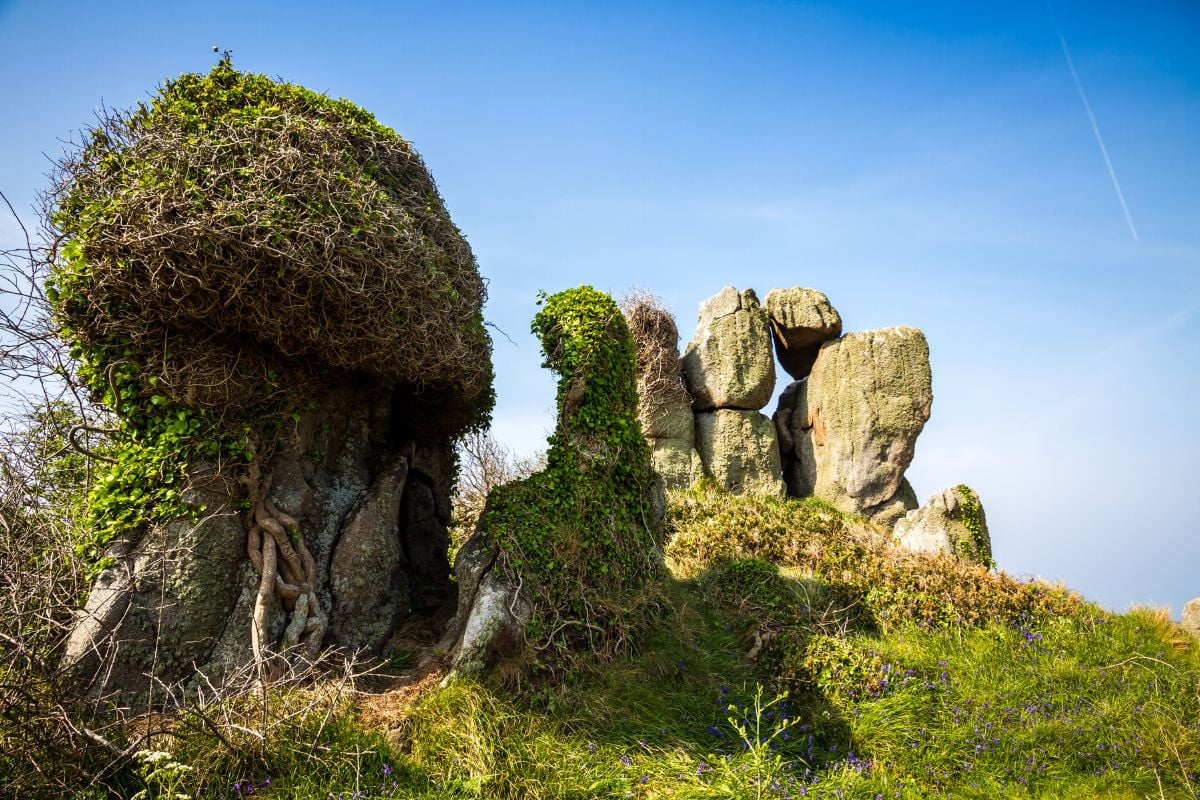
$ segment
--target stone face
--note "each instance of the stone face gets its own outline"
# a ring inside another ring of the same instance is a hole
[[[333,606],[331,615],[332,629],[339,644],[352,650],[365,649],[376,651],[385,643],[397,619],[407,616],[410,610],[408,574],[403,568],[406,561],[397,527],[403,490],[409,471],[409,460],[402,456],[378,477],[345,521],[334,552],[330,571]]]
[[[895,524],[894,537],[899,545],[914,552],[951,554],[960,559],[991,565],[991,542],[983,509],[977,494],[967,486],[951,487],[932,496],[918,509],[909,512]]]
[[[809,288],[795,287],[788,289],[771,289],[766,296],[765,307],[769,316],[776,356],[786,372],[797,380],[804,378],[810,373],[823,343],[838,337],[842,330],[842,319],[824,293]]]
[[[692,399],[692,408],[697,411],[727,408],[758,410],[765,406],[774,390],[775,370],[771,349],[770,327],[766,311],[761,307],[753,290],[738,291],[727,286],[718,294],[701,304],[696,334],[687,347],[682,361],[685,380]]]
[[[1194,636],[1200,637],[1200,596],[1189,601],[1184,605],[1181,617],[1182,627]]]
[[[770,419],[756,411],[729,409],[719,409],[696,414],[696,446],[704,469],[718,484],[735,493],[783,496],[784,488],[780,473],[779,449],[774,427]]]
[[[901,493],[903,476],[914,455],[916,440],[930,414],[932,395],[928,348],[924,335],[916,328],[898,327],[847,335],[823,345],[810,375],[797,388],[789,426],[795,454],[787,476],[790,493],[796,496],[814,495],[830,502],[845,512],[894,518],[896,497]]]
[[[647,439],[651,449],[651,461],[654,469],[662,478],[666,489],[680,489],[687,488],[704,474],[703,465],[690,437],[686,439]]]

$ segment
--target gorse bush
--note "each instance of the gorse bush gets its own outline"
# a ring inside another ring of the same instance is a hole
[[[1070,591],[1035,582],[1022,582],[982,566],[948,557],[912,554],[893,546],[884,534],[813,499],[789,500],[738,497],[710,489],[697,488],[673,493],[667,522],[671,537],[665,553],[684,574],[694,575],[733,559],[756,558],[816,580],[856,609],[860,624],[869,627],[913,620],[929,627],[984,624],[994,620],[1009,621],[1024,617],[1070,616],[1083,607],[1081,599]]]
[[[506,554],[514,586],[524,582],[536,607],[530,635],[536,639],[564,634],[588,641],[592,646],[625,636],[625,622],[638,616],[636,597],[663,574],[661,531],[652,502],[657,480],[650,465],[649,451],[638,424],[633,345],[624,319],[611,297],[586,286],[543,297],[532,327],[542,344],[546,366],[557,375],[558,426],[548,441],[545,470],[498,488],[490,495],[480,530]]]

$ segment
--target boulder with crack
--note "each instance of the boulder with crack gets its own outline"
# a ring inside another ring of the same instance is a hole
[[[809,376],[784,392],[775,420],[788,447],[785,480],[790,495],[800,497],[812,495],[828,501],[844,512],[860,514],[887,528],[918,503],[903,474],[914,457],[916,440],[929,417],[933,398],[928,348],[923,332],[908,326],[849,334],[823,345]]]

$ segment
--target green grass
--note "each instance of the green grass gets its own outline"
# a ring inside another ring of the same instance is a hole
[[[673,579],[665,590],[664,610],[632,655],[608,661],[578,655],[569,671],[547,682],[507,668],[503,685],[462,680],[387,703],[389,695],[313,702],[313,692],[278,693],[272,702],[273,735],[257,740],[253,700],[243,701],[247,733],[226,728],[224,744],[198,724],[186,727],[183,737],[154,742],[188,768],[176,788],[150,780],[152,799],[171,787],[189,797],[346,798],[864,798],[1194,798],[1200,785],[1200,648],[1157,611],[1111,614],[1079,600],[1042,602],[1009,577],[971,572],[975,596],[943,601],[957,612],[942,619],[879,617],[878,610],[904,606],[898,594],[853,593],[855,579],[835,580],[810,554],[781,570],[758,561],[715,562],[687,579]],[[926,569],[925,586],[943,586],[961,567],[942,559],[909,562],[902,586]],[[828,604],[859,602],[857,611],[831,615]],[[289,718],[283,710],[308,703],[315,711]],[[852,573],[857,564],[837,549],[839,568]],[[793,513],[784,505],[769,512],[776,516]],[[779,551],[805,552],[795,542]],[[130,773],[131,788],[147,784]]]

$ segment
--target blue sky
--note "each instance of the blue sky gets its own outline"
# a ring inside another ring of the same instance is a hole
[[[1011,3],[304,3],[65,3],[0,1],[0,60],[3,64],[0,186],[20,208],[29,208],[61,139],[88,123],[97,105],[128,106],[167,76],[210,68],[213,44],[233,51],[235,64],[359,102],[416,143],[491,283],[487,317],[514,341],[496,335],[497,436],[522,453],[537,449],[549,423],[553,389],[528,330],[536,293],[586,283],[617,293],[637,284],[659,293],[676,313],[684,340],[692,334],[697,304],[723,287],[811,286],[827,292],[851,331],[906,323],[924,329],[931,344],[936,402],[909,474],[921,498],[961,481],[975,485],[985,502],[999,565],[1012,572],[1063,580],[1112,609],[1139,602],[1179,607],[1200,592],[1200,524],[1196,461],[1200,448],[1200,85],[1200,8],[1192,3],[1015,2]],[[1137,230],[1135,241],[1059,43],[1062,31]]]

